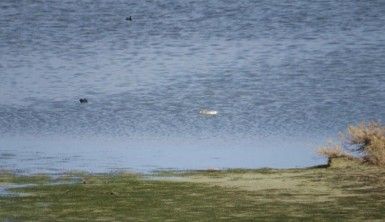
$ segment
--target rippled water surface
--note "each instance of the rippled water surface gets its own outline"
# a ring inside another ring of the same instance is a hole
[[[0,167],[14,170],[55,172],[65,170],[107,171],[116,169],[149,170],[164,168],[193,169],[239,167],[284,167],[305,166],[323,162],[312,153],[315,147],[345,128],[347,124],[365,120],[385,120],[385,2],[381,0],[365,1],[245,1],[184,1],[86,1],[64,0],[60,1],[2,0],[0,4]],[[198,114],[201,109],[218,110],[218,115],[209,117]],[[89,104],[79,104],[79,98],[88,98]],[[125,20],[131,15],[132,21]]]

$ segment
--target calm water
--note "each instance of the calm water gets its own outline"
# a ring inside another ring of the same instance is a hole
[[[54,172],[68,170],[108,171],[118,169],[146,171],[162,168],[194,169],[238,167],[291,167],[312,165],[324,161],[314,155],[314,148],[345,128],[347,124],[365,120],[385,121],[385,0],[361,1],[267,1],[218,1],[174,1],[99,1],[1,0],[0,5],[0,168],[24,171],[41,171]],[[200,115],[198,111],[204,108],[218,110],[218,116],[208,117]],[[88,98],[89,104],[79,104],[78,98]],[[125,20],[132,15],[132,21]]]

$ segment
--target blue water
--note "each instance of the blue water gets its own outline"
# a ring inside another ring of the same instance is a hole
[[[74,170],[105,171],[124,169],[136,171],[149,171],[157,169],[194,169],[244,167],[285,167],[308,166],[324,162],[314,154],[314,149],[351,123],[367,120],[385,121],[385,0],[362,1],[304,1],[253,1],[202,1],[125,1],[25,0],[21,1],[1,0],[0,5],[0,168],[22,171],[51,172]],[[218,115],[210,117],[198,114],[201,109],[218,110]],[[79,98],[88,98],[89,104],[79,104]],[[130,15],[133,21],[125,20]]]

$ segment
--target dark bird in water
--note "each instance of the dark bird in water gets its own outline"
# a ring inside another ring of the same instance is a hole
[[[88,103],[88,100],[86,98],[82,98],[78,100],[80,101],[78,102],[83,103]]]
[[[128,18],[127,16],[125,20],[130,21],[132,21],[132,17],[130,15]]]

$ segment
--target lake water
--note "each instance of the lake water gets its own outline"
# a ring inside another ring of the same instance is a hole
[[[21,1],[1,0],[0,5],[0,168],[24,172],[58,172],[72,170],[83,170],[102,172],[118,170],[149,171],[159,169],[196,169],[242,167],[300,167],[323,163],[323,159],[316,156],[313,150],[351,123],[367,120],[385,121],[385,0],[359,1],[308,1],[200,0],[125,1],[25,0]],[[209,117],[198,114],[201,109],[218,110],[218,115]],[[88,104],[79,104],[79,98],[88,98]],[[131,15],[132,21],[126,20]]]

